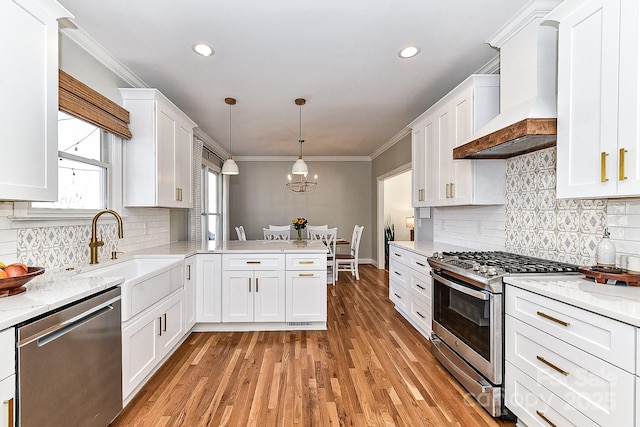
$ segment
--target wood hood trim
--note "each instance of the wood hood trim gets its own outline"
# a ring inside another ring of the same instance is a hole
[[[455,148],[453,154],[453,159],[504,159],[550,147],[556,144],[557,118],[528,118]],[[521,141],[525,138],[529,138],[528,143],[514,143],[515,139]],[[514,142],[509,145],[502,145]]]

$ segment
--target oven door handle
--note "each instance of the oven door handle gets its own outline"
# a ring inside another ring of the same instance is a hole
[[[433,278],[444,285],[478,299],[486,301],[490,299],[490,295],[487,293],[481,291],[477,291],[451,281],[446,279],[432,270],[430,273]]]

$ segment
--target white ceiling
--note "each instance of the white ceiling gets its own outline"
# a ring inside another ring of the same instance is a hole
[[[236,156],[290,156],[298,153],[299,107],[294,104],[295,98],[306,98],[307,104],[302,107],[302,133],[305,156],[369,156],[398,134],[415,118],[469,75],[482,67],[498,53],[483,42],[523,6],[528,0],[270,0],[192,0],[170,1],[144,0],[59,0],[75,17],[74,22],[148,85],[159,89],[191,118],[205,134],[227,149],[229,140],[229,107],[224,101],[225,96],[238,99],[232,111],[232,153]],[[197,42],[208,42],[215,50],[213,57],[200,57],[190,47]],[[418,45],[422,53],[411,59],[401,59],[396,55],[403,46]]]

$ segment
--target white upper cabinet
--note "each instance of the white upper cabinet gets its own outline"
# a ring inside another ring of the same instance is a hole
[[[124,206],[170,207],[192,208],[192,188],[193,128],[197,125],[156,89],[120,89],[124,106],[130,113],[130,128],[133,135],[132,139],[124,142],[124,187]]]
[[[0,169],[0,200],[53,201],[57,200],[57,164],[58,56],[58,18],[73,16],[54,0],[8,0],[0,2],[0,13],[3,23],[0,27],[0,37],[3,41],[2,50],[4,65],[0,70],[0,91],[3,100],[0,104],[0,139],[11,156],[10,161],[5,161]]]
[[[505,173],[503,160],[453,160],[453,149],[465,143],[472,134],[499,113],[499,75],[473,75],[463,82],[423,114],[410,125],[412,129],[413,207],[433,206],[499,204],[504,203],[504,189]]]
[[[557,198],[621,197],[640,194],[640,110],[639,106],[640,56],[640,33],[638,27],[640,16],[640,7],[637,0],[566,0],[545,18],[552,25],[557,25],[559,30],[558,83]]]

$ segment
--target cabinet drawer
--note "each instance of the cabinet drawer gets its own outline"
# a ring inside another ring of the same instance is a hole
[[[410,252],[404,249],[395,246],[389,245],[389,259],[390,263],[394,261],[401,263],[407,266],[410,266]]]
[[[417,273],[412,271],[410,275],[410,286],[412,298],[419,298],[422,302],[430,307],[432,306],[432,281],[431,277],[426,275]]]
[[[539,295],[511,286],[506,286],[506,313],[581,349],[613,364],[629,372],[635,372],[635,356],[629,344],[635,341],[635,328],[630,325]]]
[[[397,280],[393,279],[390,279],[389,284],[389,296],[391,300],[396,306],[396,308],[408,314],[409,312],[409,293],[405,287],[399,284]]]
[[[410,267],[419,272],[424,274],[429,275],[431,269],[427,261],[427,257],[423,255],[417,254],[409,251],[409,261]]]
[[[318,270],[327,268],[327,256],[324,254],[286,254],[286,270]]]
[[[551,425],[562,426],[589,427],[597,427],[597,424],[573,407],[545,388],[530,377],[515,367],[509,362],[505,363],[505,405],[517,416],[520,423],[524,423],[529,427],[550,427]]]
[[[427,337],[430,335],[432,328],[432,310],[431,305],[427,305],[421,300],[412,297],[410,300],[410,313],[411,317],[414,321],[424,333]]]
[[[506,316],[505,334],[506,338],[506,360],[566,402],[569,402],[590,418],[600,424],[610,425],[611,420],[616,420],[616,425],[634,425],[634,375],[623,370],[510,316]]]
[[[13,327],[0,332],[0,380],[5,378],[15,373],[15,364],[16,359],[15,354],[16,350],[15,331]]]
[[[407,266],[397,262],[390,262],[389,269],[389,278],[395,280],[399,286],[401,286],[408,290],[410,289],[410,276],[409,269]]]
[[[222,259],[222,266],[223,270],[285,270],[285,254],[261,254],[257,255],[247,254],[223,254]]]

